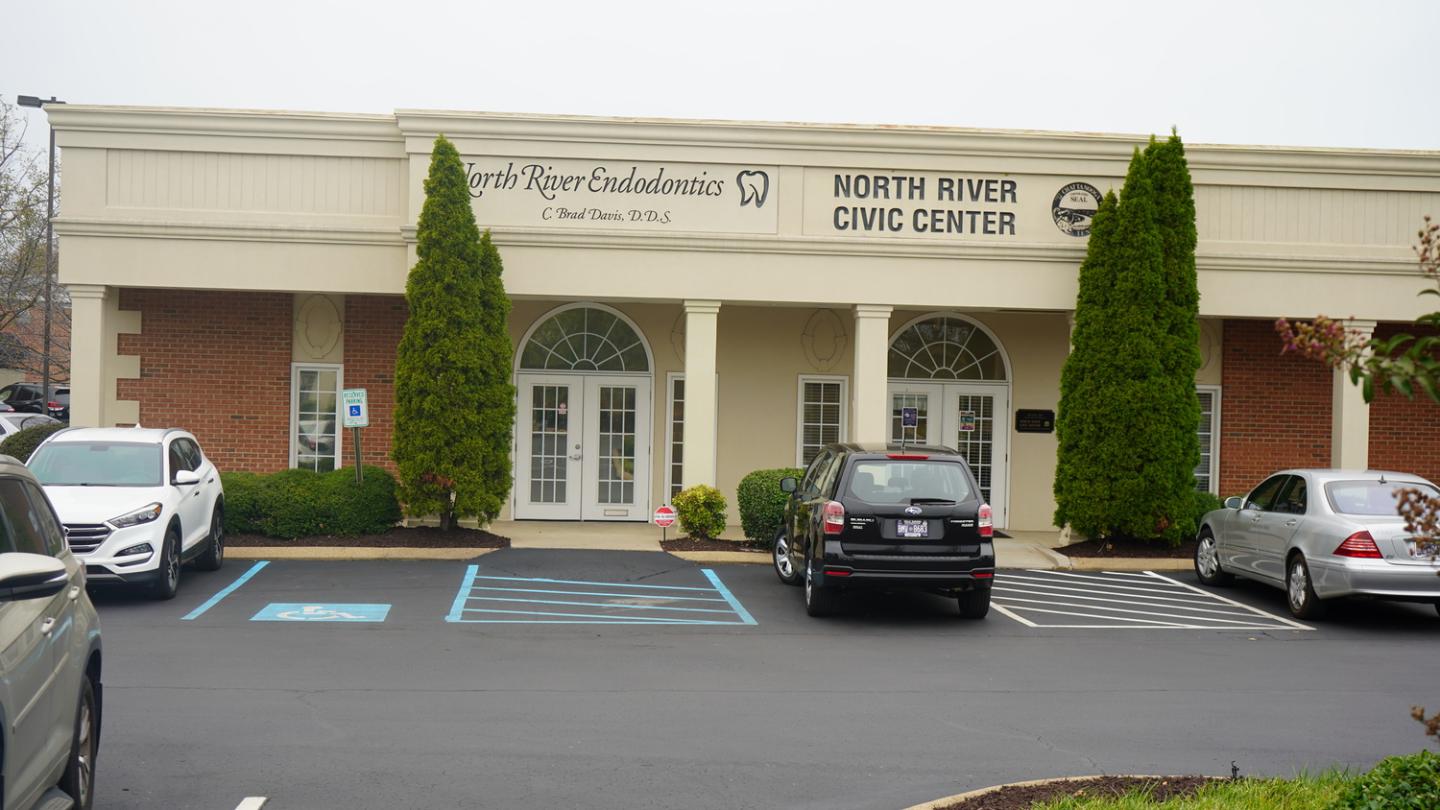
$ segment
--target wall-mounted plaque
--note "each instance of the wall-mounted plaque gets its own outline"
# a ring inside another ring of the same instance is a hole
[[[1022,409],[1017,409],[1016,414],[1015,428],[1017,432],[1030,433],[1050,433],[1054,432],[1055,414],[1054,410]]]

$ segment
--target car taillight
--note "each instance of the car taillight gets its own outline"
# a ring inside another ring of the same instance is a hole
[[[1357,558],[1371,558],[1380,559],[1382,555],[1372,536],[1368,531],[1362,530],[1351,535],[1335,549],[1334,554],[1338,556]]]
[[[991,507],[987,504],[983,504],[979,507],[978,514],[977,524],[979,536],[987,538],[993,537],[993,520]]]
[[[53,401],[48,401],[47,404],[47,408],[52,409],[59,409],[61,406],[59,402]]]
[[[845,512],[843,505],[836,501],[830,501],[823,506],[823,530],[825,534],[841,534],[844,528]]]

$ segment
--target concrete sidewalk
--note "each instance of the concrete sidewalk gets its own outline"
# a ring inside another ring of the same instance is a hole
[[[487,527],[493,533],[510,538],[512,548],[632,551],[661,551],[661,529],[649,523],[622,522],[498,521]],[[1053,548],[1059,540],[1059,532],[1008,531],[1006,537],[995,537],[997,568],[1011,569],[1140,571],[1145,570],[1166,571],[1189,570],[1193,563],[1187,558],[1069,558]],[[482,549],[457,549],[337,547],[287,546],[278,541],[274,547],[228,548],[227,555],[235,559],[467,559],[487,552]],[[733,563],[770,564],[770,554],[749,550],[723,551],[673,552],[676,557],[700,563]],[[742,537],[739,526],[727,528],[726,537]],[[666,536],[674,539],[679,532],[669,531]]]

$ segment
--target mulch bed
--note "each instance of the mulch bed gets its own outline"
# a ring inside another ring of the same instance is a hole
[[[687,537],[665,539],[661,544],[662,549],[666,551],[719,551],[765,553],[764,551],[736,541],[720,539],[694,539]]]
[[[1059,553],[1073,557],[1193,558],[1196,545],[1195,540],[1187,540],[1176,546],[1170,546],[1162,542],[1148,542],[1131,539],[1114,538],[1102,540],[1089,540],[1053,549]]]
[[[255,535],[226,535],[225,542],[232,547],[285,546],[300,547],[363,547],[386,548],[509,548],[510,539],[486,531],[458,527],[446,531],[433,527],[395,527],[382,534],[351,536],[320,536],[304,537],[292,540]]]
[[[1202,776],[1180,776],[1161,779],[1120,776],[1105,776],[1092,779],[1076,779],[1059,781],[1041,785],[1005,787],[991,793],[944,806],[941,810],[1027,810],[1036,802],[1060,799],[1068,796],[1081,797],[1119,797],[1129,791],[1146,787],[1151,789],[1150,795],[1157,801],[1192,795],[1214,778]]]

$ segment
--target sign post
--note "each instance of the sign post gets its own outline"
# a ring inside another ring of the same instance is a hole
[[[368,427],[368,406],[366,389],[343,389],[342,394],[342,427],[352,429],[352,433],[355,456],[355,464],[356,484],[363,483],[363,474],[361,462],[361,449],[360,428]]]
[[[672,506],[666,505],[662,505],[655,510],[653,519],[656,524],[662,528],[662,543],[665,541],[667,528],[675,523],[676,519],[676,511]]]

